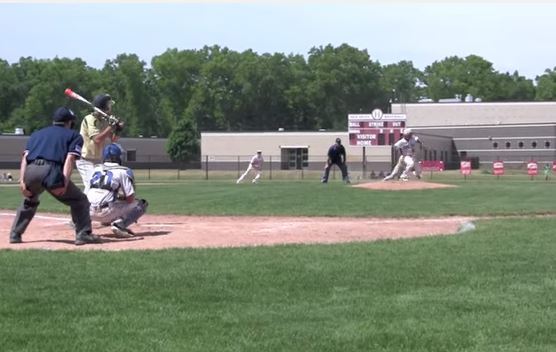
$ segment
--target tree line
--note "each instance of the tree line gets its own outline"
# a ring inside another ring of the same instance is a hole
[[[22,127],[29,133],[47,124],[54,109],[60,105],[67,105],[83,117],[88,112],[86,106],[65,97],[63,91],[68,87],[92,100],[95,95],[104,92],[111,94],[116,103],[114,110],[127,124],[123,135],[136,137],[140,135],[181,138],[197,134],[201,131],[247,131],[284,129],[289,130],[345,130],[347,113],[368,112],[377,107],[387,110],[390,103],[414,103],[424,96],[435,100],[469,94],[487,101],[507,101],[556,100],[556,68],[547,70],[532,80],[513,72],[497,72],[489,61],[475,55],[464,57],[451,56],[434,62],[421,71],[408,60],[385,66],[373,60],[367,51],[345,44],[335,47],[330,45],[311,48],[307,55],[275,53],[259,54],[251,50],[240,52],[217,46],[206,46],[198,50],[184,50],[170,49],[152,59],[149,66],[135,54],[122,54],[111,60],[107,60],[101,69],[89,67],[84,60],[63,58],[45,59],[23,58],[12,64],[0,59],[0,131],[12,131],[16,127]]]

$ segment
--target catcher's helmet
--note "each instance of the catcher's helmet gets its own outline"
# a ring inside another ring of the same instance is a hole
[[[103,162],[115,162],[119,164],[121,164],[121,160],[122,150],[120,146],[114,143],[112,143],[104,147],[103,152]]]
[[[110,95],[106,94],[102,94],[96,96],[93,101],[93,105],[98,108],[104,111],[106,111],[108,108],[108,103],[112,101],[112,99]]]

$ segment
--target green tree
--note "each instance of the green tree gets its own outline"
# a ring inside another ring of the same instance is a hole
[[[110,60],[106,62],[102,72],[105,87],[107,87],[107,91],[113,98],[116,102],[114,109],[118,116],[125,121],[126,125],[123,134],[128,136],[147,135],[157,135],[160,129],[157,117],[154,111],[154,91],[153,86],[149,80],[148,72],[145,68],[145,62],[141,61],[136,54],[121,54],[114,60]]]
[[[546,69],[544,73],[540,76],[536,77],[537,86],[535,100],[546,101],[552,101],[556,100],[556,66],[553,70]]]
[[[196,160],[199,160],[200,156],[199,134],[195,125],[195,122],[189,119],[182,119],[171,133],[167,145],[167,151],[171,159],[178,162],[188,162]]]
[[[531,101],[535,99],[536,90],[532,80],[519,75],[520,74],[516,71],[512,74],[507,73],[498,75],[496,93],[492,100],[499,101]]]
[[[17,90],[18,80],[15,71],[6,60],[0,60],[0,131],[4,128],[4,124],[7,122],[10,115],[17,106],[22,103],[18,97]]]
[[[330,129],[345,129],[346,125],[347,114],[364,111],[369,112],[374,108],[378,106],[384,107],[385,101],[384,93],[380,86],[381,74],[381,68],[379,64],[372,61],[366,50],[360,50],[343,43],[341,46],[334,48],[331,44],[324,47],[312,48],[309,53],[308,63],[312,74],[312,79],[307,88],[316,110],[316,119],[318,127]]]
[[[495,100],[497,96],[497,80],[498,74],[494,69],[491,63],[476,55],[471,55],[464,58],[460,58],[456,56],[446,58],[441,61],[436,61],[431,65],[426,67],[424,73],[424,81],[427,86],[427,96],[435,100],[443,98],[452,98],[456,95],[464,96],[470,94],[475,97],[479,97],[487,101]]]
[[[163,130],[167,131],[177,125],[180,116],[182,116],[189,105],[195,90],[195,87],[201,79],[201,70],[203,66],[209,59],[213,51],[219,51],[218,47],[209,47],[205,46],[202,50],[189,50],[179,51],[176,49],[169,49],[161,55],[153,57],[151,64],[152,68],[150,72],[151,80],[157,101],[156,112]]]
[[[412,61],[400,61],[399,63],[387,65],[383,67],[383,88],[386,94],[392,102],[406,103],[417,102],[421,94],[422,94],[418,85],[423,80],[423,75],[421,71],[414,67]]]
[[[22,105],[12,111],[9,123],[12,126],[24,127],[29,133],[50,123],[53,111],[60,106],[68,106],[79,112],[83,104],[68,99],[64,94],[64,90],[69,87],[86,96],[95,78],[94,70],[86,66],[85,61],[78,59],[56,58],[52,60],[33,60],[23,57],[18,64],[13,66],[21,82],[16,89],[17,94],[25,94]]]

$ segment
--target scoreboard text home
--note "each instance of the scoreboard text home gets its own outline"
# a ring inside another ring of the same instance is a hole
[[[392,145],[401,138],[403,130],[406,124],[406,114],[383,114],[380,109],[374,109],[371,114],[348,114],[348,124],[349,144],[355,146],[375,146]]]

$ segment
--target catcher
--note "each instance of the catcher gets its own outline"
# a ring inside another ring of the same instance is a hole
[[[119,145],[113,143],[104,147],[102,155],[103,159],[103,163],[95,166],[92,177],[89,184],[89,190],[87,194],[90,204],[90,211],[91,219],[106,224],[110,224],[112,232],[119,237],[131,237],[135,235],[128,227],[132,224],[138,221],[141,216],[145,214],[148,204],[146,200],[142,199],[136,199],[135,194],[134,178],[132,170],[124,166],[121,166],[121,157],[122,151]]]

